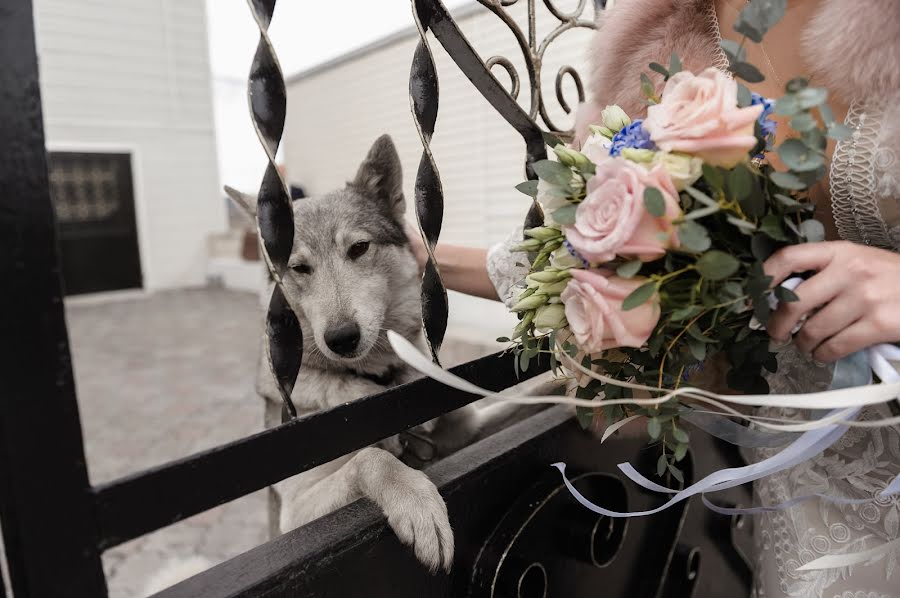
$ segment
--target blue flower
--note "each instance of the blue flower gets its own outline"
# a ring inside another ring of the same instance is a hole
[[[619,156],[622,150],[626,148],[655,150],[657,148],[650,138],[650,134],[643,130],[642,126],[643,120],[639,119],[627,125],[614,135],[611,141],[611,146],[609,152],[609,156]]]
[[[758,119],[763,136],[767,138],[774,134],[778,124],[770,117],[774,110],[775,102],[752,91],[751,96],[751,105],[763,105],[763,110]]]

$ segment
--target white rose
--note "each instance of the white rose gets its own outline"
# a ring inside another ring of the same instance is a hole
[[[681,191],[690,186],[702,176],[702,170],[703,160],[698,157],[675,153],[665,152],[658,152],[651,163],[655,166],[662,165],[669,175],[674,184],[676,190]]]

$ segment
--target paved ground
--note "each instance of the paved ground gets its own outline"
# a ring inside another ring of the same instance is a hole
[[[252,391],[261,313],[255,294],[208,289],[160,293],[146,297],[87,305],[68,305],[67,312],[88,463],[92,483],[102,482],[233,440],[262,429],[262,406]],[[265,494],[259,492],[110,550],[103,556],[112,598],[139,597],[149,577],[172,560],[200,555],[216,563],[236,555],[265,541]]]
[[[248,435],[262,428],[262,406],[252,389],[262,312],[255,294],[201,288],[94,304],[75,302],[66,306],[88,462],[92,483],[103,482]],[[104,558],[111,598],[141,598],[149,577],[172,561],[202,556],[216,564],[266,541],[265,493],[259,492],[107,551]],[[445,363],[452,364],[472,355],[473,348],[448,343],[443,352]]]

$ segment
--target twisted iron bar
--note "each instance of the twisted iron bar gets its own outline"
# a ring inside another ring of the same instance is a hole
[[[263,241],[263,255],[268,269],[275,283],[267,312],[265,344],[268,365],[276,381],[283,402],[282,421],[296,417],[297,413],[291,397],[301,364],[303,343],[302,332],[298,318],[289,305],[283,291],[282,280],[293,245],[294,226],[293,211],[287,187],[276,166],[275,157],[283,133],[286,111],[286,92],[282,71],[267,33],[274,11],[276,0],[246,0],[259,29],[259,40],[248,78],[248,103],[253,124],[268,161],[258,194],[257,213],[257,226]]]
[[[436,68],[426,33],[431,24],[434,13],[424,0],[413,0],[413,15],[420,37],[412,62],[409,84],[410,104],[415,123],[423,148],[415,183],[415,211],[419,228],[424,240],[428,256],[423,276],[421,289],[423,328],[434,362],[439,363],[439,352],[446,330],[449,310],[447,292],[440,275],[434,251],[440,235],[443,216],[443,191],[438,171],[430,146],[436,123],[439,99],[439,89]]]

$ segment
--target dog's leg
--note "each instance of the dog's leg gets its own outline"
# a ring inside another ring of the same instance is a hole
[[[294,477],[282,483],[281,527],[283,532],[300,526],[339,508],[361,497],[369,498],[379,506],[385,514],[391,527],[403,543],[411,545],[418,559],[433,572],[441,567],[449,571],[454,553],[454,541],[445,504],[436,487],[423,472],[409,468],[387,451],[373,447],[369,447]]]

